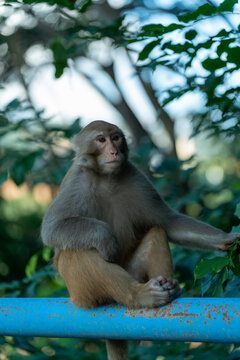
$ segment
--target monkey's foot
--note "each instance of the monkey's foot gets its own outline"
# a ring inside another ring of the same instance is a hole
[[[137,302],[139,306],[146,307],[156,307],[167,304],[180,295],[181,291],[177,281],[174,279],[167,279],[162,276],[158,276],[158,277],[151,279],[146,284],[142,285],[138,293],[137,298]]]
[[[179,286],[178,281],[175,279],[168,279],[162,276],[160,276],[155,279],[159,282],[159,286],[162,290],[163,291],[167,291],[169,296],[169,301],[171,301],[177,297],[180,296],[181,290]]]

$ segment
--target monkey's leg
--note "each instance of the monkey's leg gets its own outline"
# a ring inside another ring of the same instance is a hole
[[[129,274],[122,268],[115,264],[109,263],[102,259],[98,252],[94,250],[80,250],[76,251],[70,250],[66,250],[60,252],[55,259],[55,264],[60,274],[65,281],[73,303],[81,307],[89,308],[114,300],[125,305],[132,307],[151,307],[161,305],[169,302],[172,296],[171,291],[175,292],[175,289],[168,289],[162,282],[162,278],[158,277],[149,281],[145,284],[140,284]],[[107,340],[108,360],[127,360],[127,342],[120,340]]]
[[[108,357],[108,360],[127,360],[128,358],[128,346],[127,341],[123,340],[106,340],[106,344]]]
[[[127,265],[126,269],[134,278],[140,282],[146,282],[150,279],[163,277],[162,280],[162,284],[164,284],[165,289],[171,290],[171,296],[170,301],[179,296],[181,292],[180,288],[177,281],[173,277],[173,266],[171,254],[168,243],[167,237],[165,231],[159,227],[153,228],[145,235],[137,249],[133,255],[131,260]]]
[[[165,286],[165,282],[161,276],[155,278],[150,280],[144,284],[138,282],[125,270],[117,264],[106,262],[99,254],[96,250],[64,250],[59,253],[55,260],[56,267],[66,283],[72,302],[78,306],[86,308],[90,308],[106,303],[114,301],[133,308],[140,307],[152,307],[162,305],[170,301],[175,291],[174,287],[171,289]]]
[[[143,238],[140,244],[130,260],[126,266],[126,270],[136,279],[141,282],[145,281],[144,282],[161,275],[166,278],[170,279],[173,278],[173,266],[171,254],[166,234],[164,230],[159,227],[155,227],[150,230]]]
[[[73,303],[80,307],[91,308],[104,303],[110,302],[114,300],[123,304],[130,305],[134,303],[137,296],[138,283],[123,269],[117,265],[109,263],[102,259],[96,250],[81,250],[77,251],[67,250],[59,253],[55,260],[55,264],[60,274],[65,281]],[[127,342],[122,340],[106,340],[107,351],[108,355],[108,360],[128,360],[128,353]]]
[[[169,280],[173,278],[173,266],[171,254],[166,234],[163,229],[159,228],[152,228],[143,238],[140,244],[131,259],[126,266],[127,271],[136,279],[141,282],[145,282],[160,275],[164,276],[166,279],[166,286]],[[175,292],[173,297],[180,295],[180,290],[175,280],[170,280],[169,285],[171,287],[173,282],[175,286]],[[110,343],[109,345],[114,347],[114,343]]]

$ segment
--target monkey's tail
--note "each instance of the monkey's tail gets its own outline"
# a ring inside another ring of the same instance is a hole
[[[106,344],[108,357],[108,360],[128,360],[128,346],[127,341],[121,340],[106,340]]]

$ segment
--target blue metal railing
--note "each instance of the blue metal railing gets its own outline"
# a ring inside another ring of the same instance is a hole
[[[165,340],[172,341],[192,341],[207,342],[240,343],[240,298],[180,298],[165,306],[154,309],[145,309],[131,310],[119,305],[112,305],[91,310],[86,310],[75,307],[68,299],[62,298],[1,298],[0,303],[0,335],[54,337],[67,337],[113,339]]]

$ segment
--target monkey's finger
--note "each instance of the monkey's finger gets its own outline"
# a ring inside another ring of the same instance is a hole
[[[162,304],[165,304],[173,300],[179,296],[180,294],[180,292],[175,289],[171,289],[173,290],[161,291],[151,291],[151,295],[156,299],[159,301],[163,300]]]
[[[222,251],[227,251],[232,244],[236,241],[240,240],[240,234],[238,233],[231,233],[233,234],[229,234],[231,235],[231,239],[228,240],[224,242],[223,243],[218,245],[218,249]]]
[[[151,290],[150,292],[151,296],[157,299],[170,299],[172,296],[169,291],[161,290]]]
[[[161,276],[156,277],[155,279],[160,285],[165,284],[168,280],[164,277],[160,275]]]

